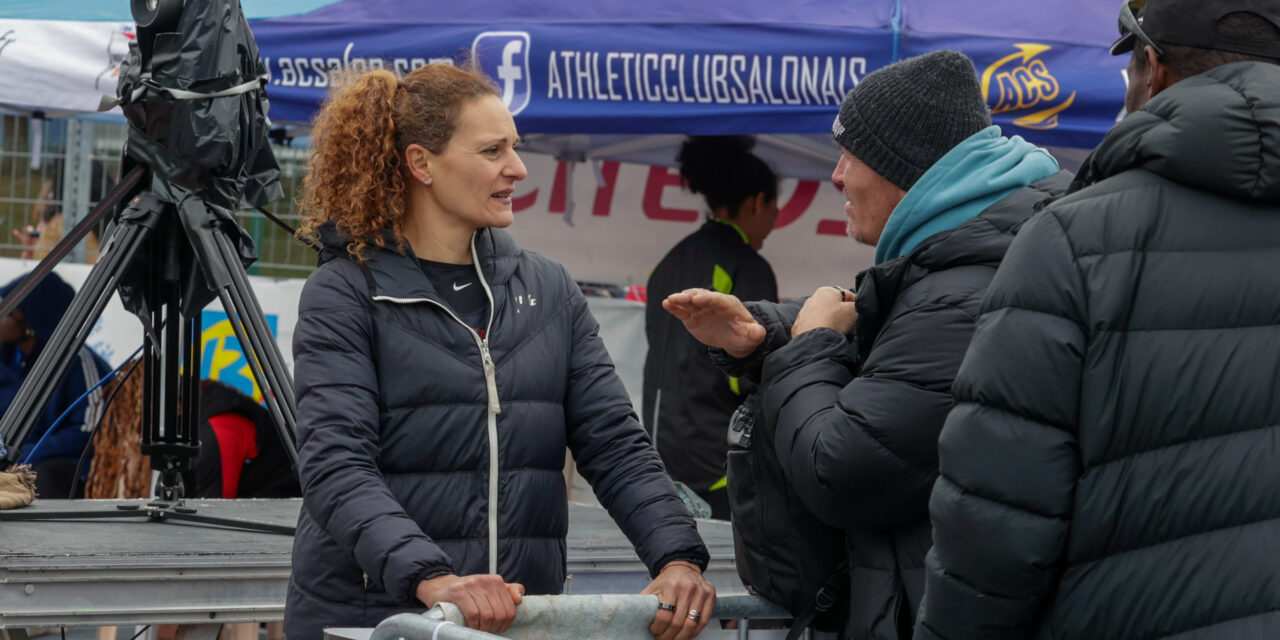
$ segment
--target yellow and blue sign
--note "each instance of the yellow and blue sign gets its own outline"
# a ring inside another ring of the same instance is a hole
[[[224,312],[205,310],[202,316],[201,353],[201,377],[221,381],[253,397],[255,401],[261,403],[265,401],[260,387],[254,378],[244,349],[237,338],[228,315]],[[269,313],[265,318],[273,338],[278,336],[278,316]]]
[[[1017,51],[998,60],[986,67],[981,76],[981,88],[994,116],[1009,113],[1014,117],[1013,124],[1029,129],[1044,130],[1055,129],[1059,124],[1059,114],[1071,107],[1075,101],[1077,93],[1073,91],[1065,96],[1061,85],[1040,56],[1053,48],[1048,45],[1029,43],[1015,44]]]
[[[992,18],[997,14],[1010,23],[1006,30],[990,25],[987,33],[1009,32],[1009,37],[956,37],[944,34],[907,37],[901,56],[908,57],[943,48],[961,51],[973,60],[983,96],[991,111],[993,123],[999,125],[1006,136],[1018,135],[1037,145],[1085,149],[1095,147],[1114,124],[1123,104],[1126,84],[1122,72],[1128,60],[1110,55],[1107,46],[1114,38],[1114,20],[1099,19],[1095,14],[1104,12],[1091,0],[1079,6],[1071,3],[1044,9],[1050,15],[1040,16],[1032,12],[1004,14],[995,9],[969,17],[958,16],[958,10],[948,10],[946,15],[979,28],[983,17]],[[932,14],[926,19],[916,12],[915,21],[926,21],[931,28],[941,28],[942,17]],[[1115,10],[1107,7],[1104,13],[1113,15]],[[1028,39],[1027,32],[1040,34]],[[939,0],[933,8],[943,7]]]

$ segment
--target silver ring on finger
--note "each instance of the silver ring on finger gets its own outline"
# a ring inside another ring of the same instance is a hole
[[[660,602],[658,606],[658,610],[664,610],[674,612],[676,608],[675,604],[669,603],[662,603]]]
[[[688,618],[695,621],[700,620],[701,614],[698,610],[694,609],[690,609],[688,612]]]

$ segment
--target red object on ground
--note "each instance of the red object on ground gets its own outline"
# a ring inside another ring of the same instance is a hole
[[[237,497],[240,474],[246,460],[254,459],[258,456],[256,426],[252,420],[240,414],[228,412],[212,416],[208,419],[218,442],[222,471],[222,497],[229,499]]]

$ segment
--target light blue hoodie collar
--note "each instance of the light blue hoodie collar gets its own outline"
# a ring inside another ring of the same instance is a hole
[[[999,126],[993,125],[973,135],[953,148],[924,173],[893,211],[876,246],[875,263],[880,264],[907,254],[929,236],[958,227],[1016,190],[1055,174],[1059,169],[1057,161],[1047,152],[1017,137],[1003,138]]]

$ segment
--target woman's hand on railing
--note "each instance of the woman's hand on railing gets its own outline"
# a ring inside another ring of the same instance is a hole
[[[672,561],[663,567],[659,574],[641,594],[656,594],[659,599],[659,609],[650,630],[657,640],[687,640],[699,634],[713,617],[716,597],[715,587],[703,577],[701,569],[691,563],[683,561]]]
[[[501,576],[492,574],[474,575],[462,577],[449,574],[419,582],[415,592],[416,598],[428,607],[433,607],[442,602],[449,602],[457,606],[463,615],[469,628],[496,634],[504,633],[510,626],[516,615],[515,607],[521,603],[525,590],[519,583],[506,583]]]

